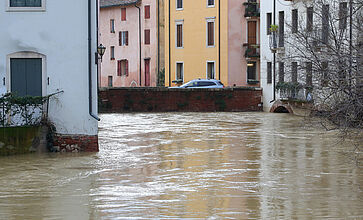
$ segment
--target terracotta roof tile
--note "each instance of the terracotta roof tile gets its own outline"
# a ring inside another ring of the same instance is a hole
[[[100,7],[103,8],[109,7],[122,6],[136,4],[141,1],[139,0],[100,0]]]

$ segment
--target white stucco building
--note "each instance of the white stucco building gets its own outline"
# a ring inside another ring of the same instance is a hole
[[[77,144],[81,151],[98,151],[97,136],[98,132],[97,101],[97,66],[96,62],[97,40],[97,26],[98,6],[96,0],[5,0],[0,2],[0,26],[1,30],[0,39],[0,71],[1,83],[0,90],[2,94],[15,91],[22,95],[43,96],[63,91],[50,100],[49,113],[49,119],[55,125],[57,133],[55,143],[61,148],[66,145]]]
[[[270,47],[270,42],[272,34],[270,30],[270,25],[276,25],[280,27],[284,24],[287,19],[287,16],[289,16],[290,2],[282,0],[279,1],[274,0],[270,1],[260,1],[261,18],[260,20],[261,24],[260,29],[261,38],[260,42],[261,62],[260,61],[261,69],[261,86],[263,89],[263,101],[264,111],[270,111],[270,109],[274,103],[279,98],[277,92],[274,95],[274,87],[277,83],[278,77],[278,59],[284,56],[285,48],[281,41],[280,50],[276,51],[275,56]],[[279,29],[283,32],[285,30]],[[284,28],[286,29],[286,25]]]
[[[330,97],[340,93],[347,85],[354,87],[355,78],[357,73],[356,57],[358,57],[356,47],[359,43],[359,18],[361,11],[360,6],[357,1],[352,1],[352,12],[358,11],[350,16],[350,1],[346,0],[273,0],[271,1],[261,1],[261,86],[263,90],[263,102],[265,111],[272,111],[282,103],[278,101],[285,100],[313,101],[315,107],[324,108],[323,105],[333,100]],[[282,107],[292,107],[285,105]]]

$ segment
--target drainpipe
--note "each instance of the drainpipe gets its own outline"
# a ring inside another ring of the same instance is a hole
[[[350,10],[349,15],[350,19],[349,42],[349,49],[350,53],[349,66],[349,86],[351,86],[352,76],[352,63],[353,63],[352,59],[353,55],[352,51],[353,45],[352,43],[353,39],[353,34],[352,30],[353,26],[353,2],[354,1],[350,0]]]
[[[100,118],[96,115],[93,113],[92,108],[93,104],[92,99],[93,101],[92,92],[92,14],[91,16],[92,10],[92,0],[88,0],[88,62],[89,82],[89,115],[93,118],[99,121],[100,121]],[[96,19],[98,19],[97,16]],[[97,9],[98,11],[98,6]]]
[[[170,0],[168,2],[168,36],[169,34],[168,41],[168,53],[169,57],[168,55],[169,62],[168,60],[169,64],[169,88],[171,85],[171,44],[170,46],[171,41],[170,36],[171,38],[171,33],[170,26],[171,28],[170,21],[171,16],[170,13],[171,11]]]
[[[276,53],[274,50],[273,55],[273,100],[270,101],[270,103],[274,102],[276,99],[276,88],[275,90],[276,84]],[[273,5],[273,25],[276,25],[276,0],[274,0]]]
[[[138,10],[139,16],[139,84],[140,88],[142,84],[141,73],[141,56],[142,58],[141,54],[142,50],[141,52],[141,15],[140,6],[139,8],[136,4],[135,6]]]
[[[158,21],[157,26],[158,24],[157,29],[158,34],[157,38],[157,42],[158,46],[157,47],[158,52],[157,69],[157,83],[156,83],[158,87],[158,84],[160,80],[159,80],[160,64],[160,0],[158,0],[157,5],[157,23]]]
[[[220,57],[221,53],[220,51],[221,49],[220,42],[221,42],[220,38],[221,34],[220,19],[221,10],[220,7],[220,0],[218,2],[219,6],[218,4],[218,29],[219,27],[218,35],[219,33],[218,40],[218,68],[219,80],[221,80],[221,55]]]

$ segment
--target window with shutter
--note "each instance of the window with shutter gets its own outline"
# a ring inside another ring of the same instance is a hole
[[[128,37],[129,39],[128,35],[128,31],[123,31],[119,32],[119,46],[128,46]]]
[[[7,11],[45,11],[45,0],[6,0],[7,7]]]
[[[121,21],[126,21],[126,8],[121,8]]]
[[[10,66],[11,92],[16,94],[20,96],[42,96],[42,59],[38,58],[10,58]]]
[[[145,5],[144,7],[145,15],[145,19],[150,19],[150,5]]]
[[[298,9],[293,9],[292,12],[292,33],[297,33],[298,31]]]
[[[207,79],[215,79],[215,62],[213,61],[209,61],[211,62],[207,62]]]
[[[42,0],[10,0],[10,7],[42,7]]]
[[[212,7],[216,4],[214,4],[214,0],[207,0],[207,5],[208,7]]]
[[[149,45],[150,43],[150,30],[149,29],[145,29],[144,32],[144,37],[145,45]]]
[[[314,12],[313,7],[308,7],[307,10],[307,18],[306,29],[309,33],[310,32],[313,30],[313,14]]]
[[[266,16],[267,20],[267,35],[270,35],[271,34],[271,30],[270,30],[272,22],[272,13],[268,13],[266,14],[267,18]]]
[[[114,48],[115,50],[114,46],[111,46],[110,51],[111,54],[110,55],[111,60],[115,60],[115,57]]]
[[[272,62],[267,62],[267,83],[270,84],[272,83]]]
[[[279,82],[284,82],[284,62],[279,62]]]
[[[256,73],[257,68],[256,65],[258,63],[254,62],[248,62],[247,69],[247,80],[257,80]]]
[[[293,83],[297,83],[297,79],[298,67],[297,62],[292,62],[292,68],[291,66],[292,70],[292,81]]]
[[[183,0],[176,0],[176,8],[177,10],[180,9],[178,10],[183,9]]]
[[[128,35],[128,31],[125,31],[125,45],[128,46],[128,37],[129,39]]]
[[[111,33],[115,33],[115,21],[116,20],[112,19],[110,21],[110,31]]]
[[[121,68],[121,60],[118,60],[117,65],[117,76],[121,76],[122,75]]]
[[[129,76],[129,70],[128,65],[129,67],[128,62],[128,60],[125,60],[125,75],[128,76]]]
[[[328,63],[329,62],[326,61],[322,62],[321,67],[321,84],[323,87],[327,87],[329,85],[328,76]]]
[[[284,47],[284,23],[285,25],[284,18],[284,11],[280,11],[279,14],[279,47]]]
[[[322,42],[326,44],[328,43],[329,35],[329,5],[323,5],[322,10]]]
[[[312,64],[311,62],[307,62],[306,65],[306,85],[308,86],[312,86]]]
[[[122,33],[120,30],[119,35],[119,46],[122,46]]]
[[[181,63],[176,63],[177,67],[176,65],[176,80],[183,80],[183,70],[184,72],[183,68],[184,69],[183,65],[185,64]]]
[[[176,46],[178,48],[182,48],[183,46],[183,24],[177,24],[176,27],[177,27],[176,30],[177,33],[175,34],[177,35],[176,38],[177,38],[176,41],[177,39]]]
[[[341,2],[339,5],[339,28],[341,29],[345,29],[347,25],[347,19],[348,13],[347,2]]]
[[[108,87],[112,87],[113,85],[113,78],[112,80],[113,77],[112,76],[108,76]]]
[[[207,24],[207,45],[210,46],[214,46],[214,21],[210,22],[212,21],[208,21]]]

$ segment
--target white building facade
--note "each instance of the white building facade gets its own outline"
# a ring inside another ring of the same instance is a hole
[[[341,0],[308,0],[304,1],[296,0],[273,0],[271,1],[261,1],[261,86],[263,90],[263,102],[265,111],[275,111],[277,106],[290,107],[281,103],[281,101],[294,100],[309,102],[313,101],[314,106],[324,108],[322,103],[328,103],[335,94],[339,94],[348,86],[354,87],[357,70],[356,60],[359,55],[356,49],[359,44],[359,17],[361,12],[360,5],[357,1]],[[352,2],[352,15],[350,19],[350,2]],[[293,109],[286,109],[291,113]]]
[[[59,93],[50,99],[49,108],[49,121],[54,124],[56,129],[55,144],[61,150],[72,144],[72,150],[89,151],[98,151],[98,145],[97,88],[97,66],[96,62],[97,40],[97,27],[98,5],[97,0],[64,0],[60,1],[54,0],[3,0],[0,5],[0,25],[1,29],[0,40],[0,76],[2,80],[0,88],[1,94],[21,91],[21,95],[42,96]]]
[[[278,81],[278,60],[284,56],[285,50],[285,46],[282,42],[278,42],[278,38],[276,43],[279,48],[275,53],[271,50],[270,45],[271,38],[273,33],[270,28],[271,25],[275,25],[282,28],[282,24],[284,25],[289,15],[290,7],[290,2],[282,0],[279,1],[275,0],[270,1],[260,1],[261,9],[261,20],[260,18],[261,26],[260,32],[261,36],[260,44],[261,58],[261,86],[263,89],[263,103],[264,111],[270,111],[271,108],[275,101],[279,99],[278,93],[274,90]],[[284,33],[284,29],[278,29],[275,31],[279,32]],[[280,39],[284,39],[283,35]],[[286,24],[283,28],[286,29]]]

